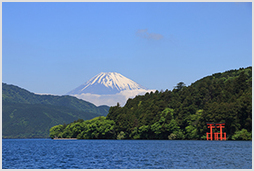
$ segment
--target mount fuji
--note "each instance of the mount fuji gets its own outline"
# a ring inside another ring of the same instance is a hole
[[[137,95],[141,95],[146,93],[147,92],[156,91],[154,90],[150,90],[144,87],[128,78],[127,78],[120,74],[115,72],[102,72],[97,75],[90,79],[90,80],[71,91],[66,94],[69,95],[74,96],[76,97],[90,102],[98,106],[103,105],[113,106],[117,104],[118,103],[120,103],[120,105],[124,105],[128,99],[128,98],[132,98],[136,96]]]

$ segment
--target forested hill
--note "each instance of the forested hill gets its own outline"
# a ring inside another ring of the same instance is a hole
[[[13,85],[2,83],[2,124],[2,138],[45,138],[49,137],[49,129],[53,126],[57,124],[61,124],[65,123],[67,124],[79,119],[87,120],[96,117],[101,116],[105,116],[108,114],[109,106],[101,106],[97,107],[91,103],[75,98],[77,97],[67,96],[39,95],[32,93],[26,90]]]
[[[252,67],[238,69],[236,70],[232,70],[221,73],[217,73],[199,80],[187,87],[186,87],[180,82],[173,91],[157,92],[148,94],[148,93],[143,96],[138,96],[133,99],[129,99],[124,107],[116,106],[110,108],[107,118],[116,121],[115,131],[119,132],[123,131],[127,137],[137,138],[164,139],[171,135],[177,139],[200,139],[205,136],[208,130],[207,127],[206,122],[213,122],[217,123],[222,122],[226,122],[225,130],[229,139],[238,131],[245,129],[250,133],[252,130]]]
[[[64,95],[66,96],[45,95],[41,95],[33,93],[30,92],[17,86],[11,85],[5,84],[7,83],[2,83],[2,100],[5,102],[17,103],[34,104],[42,104],[58,106],[63,106],[77,110],[94,113],[104,116],[106,116],[108,112],[109,107],[104,105],[102,106],[97,107],[93,104],[89,102],[82,100],[72,96]]]
[[[217,73],[203,78],[195,82],[188,87],[182,82],[178,83],[172,91],[168,90],[161,92],[157,91],[137,96],[133,99],[129,99],[124,107],[116,106],[110,108],[109,113],[106,118],[98,118],[88,122],[72,123],[66,126],[59,125],[52,128],[50,132],[51,137],[64,137],[93,138],[132,139],[206,139],[207,126],[205,122],[214,122],[216,123],[225,122],[225,128],[224,130],[227,134],[227,139],[242,139],[247,140],[251,139],[252,127],[252,67],[242,68],[236,70],[232,70],[221,73]],[[103,132],[101,128],[105,128],[107,124],[107,132]]]

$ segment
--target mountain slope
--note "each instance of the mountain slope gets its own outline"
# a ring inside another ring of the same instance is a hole
[[[107,115],[107,114],[109,107],[104,105],[105,106],[101,106],[97,107],[93,104],[89,102],[82,100],[72,96],[64,96],[44,95],[40,95],[33,93],[30,92],[17,86],[11,85],[7,85],[6,83],[2,83],[2,100],[5,102],[19,103],[34,104],[46,104],[58,106],[63,106],[71,108],[77,110],[82,110],[80,111],[95,113],[103,116]]]
[[[85,120],[100,116],[106,116],[108,112],[109,108],[108,106],[101,106],[97,107],[91,103],[69,96],[38,95],[30,92],[26,90],[13,85],[8,85],[2,82],[2,100],[3,102],[2,111],[3,124],[2,131],[3,138],[34,138],[49,137],[49,128],[57,124],[69,123],[79,119],[83,119]]]
[[[7,102],[3,102],[3,113],[2,117],[3,121],[2,128],[2,137],[5,138],[44,138],[49,137],[49,130],[52,126],[60,124],[69,123],[79,119],[91,119],[97,116],[93,113],[78,111],[80,110],[75,110],[65,107],[60,107],[51,105],[39,104],[33,104],[15,103],[17,104]]]

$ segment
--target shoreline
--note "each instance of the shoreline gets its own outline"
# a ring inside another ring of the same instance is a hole
[[[53,140],[77,140],[77,138],[53,138]]]

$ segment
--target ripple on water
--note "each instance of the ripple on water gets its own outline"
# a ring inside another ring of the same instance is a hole
[[[2,165],[3,169],[186,169],[241,169],[252,168],[252,142],[242,141],[225,141],[221,142],[201,141],[183,141],[135,140],[86,140],[58,141],[47,139],[24,139],[17,140],[13,139],[2,139]]]

